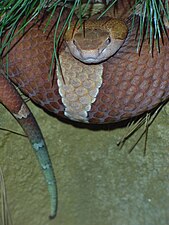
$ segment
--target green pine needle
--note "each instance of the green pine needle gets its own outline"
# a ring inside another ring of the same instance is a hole
[[[159,52],[160,50],[159,41],[166,32],[164,24],[163,17],[164,15],[169,21],[169,13],[168,0],[136,0],[136,2],[133,8],[133,14],[136,14],[140,16],[140,22],[139,26],[140,34],[138,40],[138,44],[137,49],[138,53],[141,49],[142,44],[144,40],[144,38],[149,38],[150,48],[150,52],[153,53],[154,45],[155,45]]]
[[[68,26],[69,28],[75,10],[79,9],[78,11],[80,14],[79,19],[80,23],[82,23],[83,16],[92,0],[88,0],[85,7],[82,8],[82,0],[77,0],[73,1],[67,0],[16,0],[6,0],[4,1],[0,1],[0,37],[2,38],[8,29],[8,33],[3,40],[1,44],[0,51],[1,56],[4,48],[9,47],[11,42],[16,34],[15,31],[19,24],[18,32],[24,31],[24,29],[28,24],[31,21],[38,16],[39,13],[44,9],[50,12],[50,15],[46,25],[47,28],[58,6],[62,4],[62,8],[58,17],[58,22],[56,23],[54,39],[54,49],[52,59],[52,63],[50,69],[50,73],[52,70],[54,61],[58,62],[57,52],[59,41],[63,34],[65,27]],[[139,27],[140,31],[140,35],[138,39],[138,44],[137,51],[139,52],[141,48],[144,38],[149,38],[150,48],[150,52],[152,52],[155,43],[158,51],[160,47],[159,44],[159,40],[165,32],[165,28],[163,18],[163,14],[169,21],[169,5],[168,0],[136,0],[133,9],[133,14],[137,13],[139,6],[140,10],[139,12],[140,18],[140,22]],[[60,33],[57,38],[56,35],[61,15],[65,9],[66,6],[70,6],[71,2],[71,7],[70,12]],[[119,0],[110,0],[106,10],[100,14],[100,17],[113,5]]]

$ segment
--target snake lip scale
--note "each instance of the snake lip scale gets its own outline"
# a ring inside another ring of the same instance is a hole
[[[136,54],[137,41],[135,37],[138,30],[134,29],[129,33],[131,25],[118,18],[111,19],[107,17],[97,21],[92,19],[85,22],[85,36],[81,29],[72,22],[72,27],[66,31],[63,42],[59,50],[59,58],[61,69],[56,65],[53,72],[57,75],[50,79],[48,77],[50,65],[52,57],[54,32],[53,28],[61,8],[57,8],[55,17],[45,31],[47,18],[37,23],[32,21],[25,30],[25,33],[16,36],[11,44],[11,49],[6,49],[2,56],[4,67],[0,73],[0,101],[12,114],[21,125],[28,137],[39,162],[47,184],[51,201],[51,218],[56,217],[57,207],[57,192],[56,181],[51,162],[43,136],[37,123],[33,115],[20,96],[14,86],[13,83],[26,95],[35,103],[40,106],[45,110],[54,114],[62,118],[66,118],[71,120],[88,124],[106,124],[113,123],[129,119],[151,110],[169,98],[169,50],[168,37],[164,35],[163,42],[160,39],[160,54],[154,48],[153,57],[148,53],[149,45],[148,39],[144,41],[140,54]],[[8,74],[10,81],[4,75],[6,60],[5,56],[8,51],[9,62]],[[65,10],[61,17],[58,32],[62,29],[63,24],[69,12]],[[166,27],[167,33],[169,34],[168,28]]]

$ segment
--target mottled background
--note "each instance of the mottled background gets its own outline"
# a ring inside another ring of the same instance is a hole
[[[116,144],[119,139],[125,134],[127,128],[121,128],[109,131],[95,131],[73,127],[72,125],[61,122],[45,113],[34,105],[30,103],[29,104],[41,128],[47,143],[50,154],[54,167],[58,183],[59,195],[59,206],[58,215],[56,219],[52,221],[48,220],[50,209],[49,197],[45,183],[38,164],[28,141],[26,138],[8,132],[0,131],[0,166],[3,170],[8,197],[9,205],[14,225],[104,225],[169,225],[169,131],[168,127],[169,107],[165,106],[149,130],[146,157],[143,153],[144,145],[144,139],[138,144],[131,154],[127,152],[141,132],[138,132],[128,140],[123,149],[119,149]],[[21,128],[6,110],[0,104],[0,126],[22,132]]]

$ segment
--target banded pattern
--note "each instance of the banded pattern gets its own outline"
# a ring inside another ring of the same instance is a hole
[[[0,101],[11,113],[16,119],[26,133],[38,160],[43,173],[47,184],[51,202],[51,211],[50,218],[54,218],[56,216],[57,208],[57,190],[56,181],[53,169],[50,158],[48,154],[47,147],[39,127],[34,117],[29,109],[26,105],[21,97],[17,91],[14,87],[9,81],[6,77],[3,71],[1,69],[0,76]]]

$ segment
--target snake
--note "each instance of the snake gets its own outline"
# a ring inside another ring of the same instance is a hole
[[[149,40],[145,39],[139,54],[136,51],[138,41],[136,37],[138,32],[136,24],[131,30],[131,23],[124,20],[118,17],[111,18],[106,16],[97,21],[95,17],[85,21],[82,25],[77,23],[77,19],[73,20],[71,26],[65,29],[63,39],[60,40],[58,54],[60,59],[55,62],[52,68],[52,78],[49,78],[50,67],[52,58],[54,30],[53,28],[56,23],[60,10],[58,7],[54,17],[47,28],[46,23],[48,16],[43,16],[41,19],[32,21],[25,29],[24,34],[21,33],[15,37],[11,44],[10,51],[6,48],[2,55],[3,65],[0,75],[0,102],[7,108],[20,124],[27,135],[38,159],[46,180],[51,200],[51,218],[56,217],[57,205],[57,192],[56,181],[51,162],[45,142],[39,127],[33,115],[21,97],[14,85],[15,84],[22,92],[43,109],[59,117],[83,123],[92,124],[100,124],[113,123],[133,118],[151,110],[169,98],[169,41],[167,35],[163,35],[163,39],[159,40],[160,49],[160,53],[154,48],[152,57],[149,52]],[[61,14],[57,35],[58,35],[68,15],[67,9]],[[8,71],[5,70],[6,56],[8,54]],[[169,35],[169,30],[166,25],[166,31]],[[4,75],[8,72],[8,78]]]

